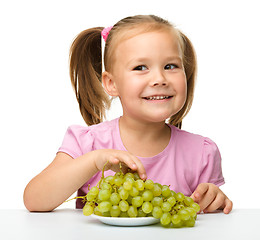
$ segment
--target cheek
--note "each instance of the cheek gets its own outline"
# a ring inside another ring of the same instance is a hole
[[[185,76],[180,76],[180,77],[176,83],[176,90],[180,93],[178,94],[184,95],[182,96],[186,98],[187,94],[187,81]]]
[[[134,77],[130,74],[123,74],[118,82],[118,86],[117,84],[120,93],[129,96],[135,96],[140,93],[140,92],[143,88],[143,85],[145,85],[140,83],[145,82],[136,77]]]
[[[177,90],[178,98],[178,103],[182,109],[183,105],[184,106],[187,99],[187,85],[186,78],[178,79],[181,81],[178,81],[178,82],[175,89]]]

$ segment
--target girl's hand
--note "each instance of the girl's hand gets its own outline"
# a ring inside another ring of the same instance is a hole
[[[191,196],[195,202],[199,204],[201,209],[199,210],[204,212],[205,213],[214,212],[215,210],[222,209],[225,214],[228,214],[232,209],[233,204],[231,200],[229,200],[227,196],[219,189],[219,187],[211,183],[201,183],[193,193]]]
[[[101,150],[96,150],[92,152],[96,152],[97,156],[96,155],[95,162],[96,168],[101,172],[103,168],[106,163],[105,170],[106,170],[110,169],[116,172],[120,171],[120,166],[119,164],[121,161],[122,171],[126,173],[129,168],[133,171],[137,171],[141,179],[146,179],[146,172],[142,163],[139,159],[130,153],[126,151],[109,149],[99,149]]]

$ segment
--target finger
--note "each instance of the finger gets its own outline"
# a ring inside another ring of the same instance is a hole
[[[133,155],[130,154],[126,152],[120,152],[119,157],[121,162],[127,165],[131,170],[136,171],[137,171],[141,179],[145,179],[146,177],[146,172],[142,163],[138,158]]]
[[[119,161],[117,162],[121,163],[114,166],[112,167],[115,168],[117,172],[122,171],[124,174],[128,172],[129,170],[129,168],[126,164]]]
[[[224,194],[218,194],[214,200],[203,210],[205,214],[206,213],[213,212],[218,209],[220,209],[223,204],[224,203],[226,198]]]
[[[137,170],[137,166],[132,156],[126,153],[120,153],[118,157],[121,163],[122,161],[122,164],[126,164],[124,165],[126,166],[132,170],[135,171]]]
[[[218,191],[217,192],[218,188],[216,188],[216,186],[209,184],[205,184],[207,185],[206,187],[204,183],[202,187],[201,185],[199,189],[198,189],[200,197],[199,196],[199,201],[197,202],[200,206],[200,210],[203,211],[216,199]],[[206,193],[205,190],[205,189],[207,189]],[[195,195],[196,197],[196,192]],[[203,192],[203,196],[202,194]]]
[[[198,204],[200,205],[200,211],[203,211],[210,206],[215,199],[215,195],[211,194],[206,194],[208,193],[204,194],[204,196],[203,196]]]
[[[199,184],[195,191],[193,193],[191,197],[192,197],[195,202],[199,203],[203,196],[208,190],[209,188],[209,184],[205,183],[200,183],[202,184]]]
[[[134,160],[137,167],[137,168],[136,170],[140,178],[144,180],[147,178],[146,172],[144,167],[142,163],[139,159],[135,157],[135,158]]]
[[[226,197],[225,204],[225,208],[224,206],[223,212],[226,214],[230,213],[233,207],[233,202],[227,198]]]

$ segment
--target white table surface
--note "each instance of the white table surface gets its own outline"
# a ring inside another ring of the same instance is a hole
[[[119,240],[137,239],[150,240],[154,239],[159,240],[171,239],[182,240],[187,239],[191,240],[198,239],[221,240],[225,239],[244,240],[260,240],[260,209],[235,209],[228,215],[221,213],[199,214],[194,228],[182,228],[178,229],[170,228],[164,228],[158,224],[148,226],[132,227],[124,227],[112,226],[104,224],[95,219],[90,216],[87,217],[83,215],[81,210],[69,209],[59,209],[49,213],[31,213],[26,210],[0,210],[0,239],[5,240],[13,239],[17,240],[21,239],[32,240],[30,239],[39,240],[44,239],[48,240],[53,239],[59,239],[63,240],[72,239],[81,239],[79,240],[90,239],[106,240],[108,239]]]

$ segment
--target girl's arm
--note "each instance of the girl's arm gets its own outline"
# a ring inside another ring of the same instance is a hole
[[[65,153],[59,152],[51,164],[38,175],[31,180],[26,187],[24,193],[24,204],[29,211],[51,211],[60,205],[84,184],[94,175],[99,171],[101,171],[107,161],[106,170],[111,169],[115,171],[119,170],[118,163],[122,161],[124,168],[128,167],[138,172],[141,178],[146,178],[145,170],[140,160],[131,154],[125,151],[106,149],[96,150],[85,154],[75,159]]]

